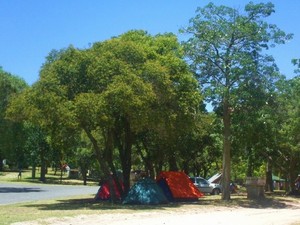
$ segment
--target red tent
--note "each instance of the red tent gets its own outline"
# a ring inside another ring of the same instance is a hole
[[[110,199],[110,191],[109,182],[107,181],[103,183],[99,189],[95,197],[96,200],[106,200]],[[116,184],[115,180],[113,181],[113,185],[115,192],[116,198],[121,199],[121,196]],[[120,180],[120,183],[122,187],[122,189],[123,187],[124,189],[123,184]]]
[[[163,190],[165,194],[168,198],[168,200],[196,200],[203,196],[204,194],[199,191],[198,189],[184,172],[166,171],[165,172],[161,172],[157,178],[157,181]]]

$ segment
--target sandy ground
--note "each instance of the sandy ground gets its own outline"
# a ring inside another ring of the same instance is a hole
[[[243,207],[239,206],[229,207],[220,207],[216,206],[200,207],[196,205],[189,205],[178,208],[168,209],[157,209],[146,211],[128,211],[117,210],[108,213],[102,212],[96,215],[79,215],[75,217],[55,218],[50,218],[42,220],[27,222],[16,223],[13,225],[95,225],[170,225],[199,224],[226,225],[275,225],[292,225],[300,224],[300,201],[295,202],[288,202],[282,207],[267,207],[259,208],[259,206],[255,207]]]

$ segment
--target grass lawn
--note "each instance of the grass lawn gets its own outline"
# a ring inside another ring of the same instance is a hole
[[[0,225],[7,225],[15,222],[34,221],[32,220],[44,219],[53,217],[57,218],[68,217],[72,217],[80,215],[103,214],[128,214],[133,212],[138,213],[148,211],[164,211],[164,213],[173,212],[177,210],[180,211],[192,211],[196,209],[202,208],[206,210],[211,207],[213,211],[225,207],[237,209],[237,207],[250,208],[285,208],[287,202],[300,201],[291,198],[276,196],[268,196],[266,199],[258,201],[248,200],[245,195],[233,195],[231,200],[229,202],[221,200],[220,196],[206,196],[198,201],[196,202],[173,203],[162,205],[147,206],[133,205],[113,204],[109,202],[100,202],[93,199],[94,195],[88,195],[84,196],[78,196],[52,200],[46,200],[10,205],[0,206]]]
[[[91,200],[95,196],[79,196],[74,199],[70,198],[66,199],[50,200],[38,201],[26,203],[0,206],[0,225],[7,225],[15,222],[28,221],[45,218],[54,217],[74,216],[80,214],[88,214],[93,213],[94,210],[90,208],[86,208],[85,203],[78,201],[78,199],[87,200],[87,199]]]
[[[248,200],[245,191],[242,191],[237,194],[232,195],[230,201],[222,201],[220,196],[212,196],[208,195],[196,202],[172,203],[163,205],[151,206],[113,204],[109,202],[104,202],[94,201],[94,195],[75,196],[53,200],[45,200],[9,205],[0,206],[0,225],[7,225],[15,222],[34,221],[32,220],[44,219],[53,217],[57,218],[68,217],[72,217],[80,215],[103,214],[123,214],[131,213],[134,211],[135,213],[148,211],[162,211],[166,213],[176,210],[181,211],[192,211],[201,208],[208,210],[211,206],[213,211],[221,207],[236,208],[240,207],[247,208],[285,208],[290,203],[299,205],[300,199],[277,195],[267,195],[265,199],[259,200]],[[31,173],[30,171],[24,171],[22,175],[22,179],[18,180],[18,172],[2,172],[0,175],[0,181],[11,182],[39,182],[39,179],[30,179]],[[82,181],[74,180],[70,180],[64,175],[62,180],[59,175],[50,174],[47,175],[47,183],[70,184],[82,184]],[[90,182],[89,185],[95,185],[95,182]]]
[[[55,217],[74,216],[79,214],[77,213],[86,214],[95,213],[94,207],[90,204],[95,195],[90,195],[86,196],[77,196],[72,198],[52,200],[37,201],[33,202],[19,204],[7,205],[0,205],[0,225],[10,224],[14,222],[33,220],[41,218]],[[8,171],[0,172],[0,182],[28,183],[42,183],[39,180],[39,170],[36,171],[36,178],[32,179],[31,175],[31,170],[23,170],[21,179],[18,178],[19,171]],[[46,184],[82,185],[84,181],[77,179],[69,179],[66,173],[61,175],[60,170],[55,174],[50,168],[46,176]],[[94,181],[88,181],[87,185],[98,185],[98,183]],[[86,205],[90,205],[87,208]]]
[[[10,182],[20,182],[37,183],[41,183],[40,179],[39,181],[40,175],[40,171],[41,170],[37,169],[36,174],[36,178],[32,180],[32,174],[31,170],[22,170],[22,176],[19,180],[18,176],[19,172],[17,171],[8,171],[0,172],[0,183],[1,181]],[[49,169],[47,174],[46,175],[46,183],[49,184],[64,184],[81,185],[83,184],[83,180],[77,179],[70,179],[68,178],[66,173],[61,174],[60,170],[59,169],[55,175],[55,172],[51,169]],[[98,182],[89,180],[86,185],[98,185]]]

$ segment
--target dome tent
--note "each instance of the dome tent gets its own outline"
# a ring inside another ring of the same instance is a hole
[[[192,201],[197,200],[204,195],[204,194],[199,191],[198,189],[184,172],[170,171],[164,171],[166,172],[161,172],[157,178],[157,182],[164,192],[165,196],[167,196],[168,200],[171,201]]]
[[[111,196],[110,189],[109,181],[107,179],[100,187],[95,197],[95,200],[109,200]],[[115,194],[117,199],[121,199],[121,195],[119,189],[118,191],[117,185],[115,180],[113,180],[113,187],[115,191]],[[124,189],[123,183],[120,179],[119,181],[122,189]]]
[[[132,186],[123,202],[123,204],[143,204],[147,205],[164,204],[168,203],[168,201],[166,197],[161,189],[157,184],[155,181],[150,178],[143,178],[138,181]]]

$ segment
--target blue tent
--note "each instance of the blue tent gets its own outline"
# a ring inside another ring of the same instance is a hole
[[[149,178],[144,178],[135,183],[129,191],[127,196],[126,197],[123,202],[123,204],[143,204],[147,205],[156,204],[165,204],[169,202],[161,189],[154,180],[153,180]]]

